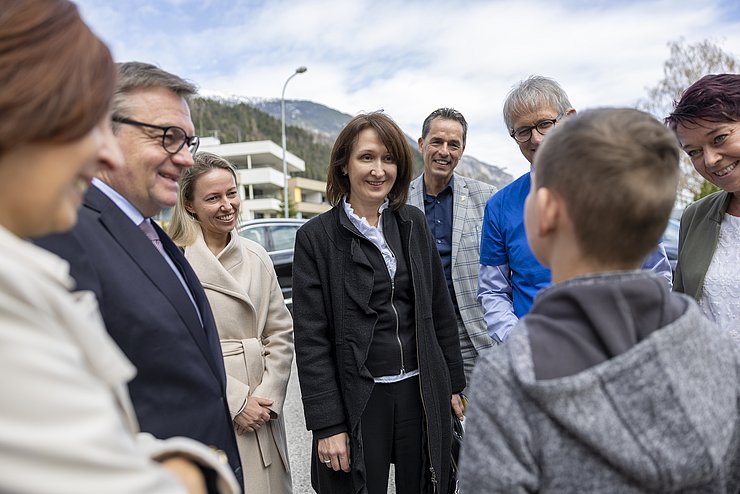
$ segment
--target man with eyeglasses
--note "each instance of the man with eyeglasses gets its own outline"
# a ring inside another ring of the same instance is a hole
[[[40,239],[36,242],[69,261],[77,290],[95,293],[107,330],[137,369],[137,376],[128,385],[141,430],[160,438],[187,436],[222,451],[242,486],[241,466],[225,392],[226,380],[221,349],[213,316],[200,282],[179,249],[151,218],[177,202],[179,190],[178,182],[183,172],[194,164],[193,156],[198,146],[187,100],[197,91],[193,84],[152,65],[135,62],[119,64],[119,79],[112,110],[112,126],[124,158],[123,167],[102,169],[86,193],[76,227],[69,233]],[[210,491],[216,492],[215,478],[205,471]]]
[[[530,171],[495,194],[486,204],[481,239],[480,266],[478,284],[478,300],[482,305],[489,336],[499,343],[504,342],[519,319],[528,313],[537,293],[551,283],[551,271],[539,263],[528,246],[523,220],[524,203],[530,189]],[[503,111],[506,126],[524,156],[531,164],[538,148],[547,134],[560,120],[576,113],[562,87],[555,80],[540,76],[531,76],[514,87],[507,96]],[[672,281],[672,272],[662,243],[644,262],[643,269],[649,269],[665,279],[669,288]]]

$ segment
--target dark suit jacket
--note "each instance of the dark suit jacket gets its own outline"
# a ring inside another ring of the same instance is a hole
[[[36,243],[68,260],[79,290],[91,290],[96,294],[107,330],[137,368],[137,375],[129,384],[130,393],[142,431],[149,432],[158,437],[186,436],[225,451],[238,480],[242,481],[240,463],[225,391],[226,379],[217,331],[211,310],[197,277],[180,251],[165,233],[155,225],[165,250],[179,269],[190,288],[203,320],[201,324],[194,306],[176,275],[144,233],[99,189],[91,187],[87,193],[75,228],[68,233],[40,238]]]

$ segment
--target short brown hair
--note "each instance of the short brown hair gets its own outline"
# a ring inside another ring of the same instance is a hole
[[[45,142],[66,143],[81,138],[100,122],[109,110],[115,84],[116,74],[110,51],[81,19],[77,7],[67,0],[3,0],[0,14],[0,154],[14,146],[21,144]]]
[[[468,129],[468,124],[464,116],[458,111],[452,108],[443,107],[436,110],[427,116],[423,123],[421,139],[425,140],[430,131],[433,120],[437,119],[454,121],[460,124],[462,128],[462,147],[464,148],[466,144],[467,133]]]
[[[126,62],[117,64],[119,77],[113,102],[113,115],[121,117],[126,117],[128,110],[127,101],[129,94],[140,89],[160,87],[167,89],[186,100],[197,93],[197,86],[193,83],[151,64],[140,62]],[[114,123],[114,130],[119,125]]]
[[[565,120],[553,130],[535,155],[533,187],[545,187],[554,191],[562,197],[573,222],[577,241],[586,256],[603,262],[640,262],[656,247],[665,228],[675,201],[679,175],[679,148],[675,137],[669,129],[647,113],[633,109],[597,109],[580,113]]]
[[[192,202],[194,198],[194,189],[199,178],[206,173],[215,169],[221,169],[229,171],[238,186],[237,172],[233,165],[223,158],[212,153],[200,151],[194,157],[194,165],[184,171],[180,183],[180,191],[168,229],[168,233],[174,242],[179,246],[188,246],[193,244],[197,237],[197,231],[200,227],[198,220],[191,215],[185,207],[186,203]]]
[[[333,206],[338,205],[343,196],[349,194],[350,190],[349,178],[343,172],[349,162],[353,148],[361,131],[370,128],[374,129],[394,160],[397,167],[396,181],[388,195],[390,209],[396,210],[406,203],[407,195],[413,172],[412,153],[403,131],[398,126],[389,116],[382,111],[359,114],[351,119],[339,134],[332,149],[327,175],[327,196],[329,203]]]

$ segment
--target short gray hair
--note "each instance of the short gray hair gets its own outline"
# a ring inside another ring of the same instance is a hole
[[[117,63],[118,73],[118,79],[112,105],[112,114],[121,117],[127,110],[127,99],[129,94],[141,88],[161,87],[169,90],[186,100],[197,93],[197,86],[193,83],[151,64],[140,62]],[[116,123],[113,128],[116,129]]]
[[[553,79],[546,77],[533,75],[515,85],[508,94],[503,107],[503,115],[506,126],[509,131],[513,131],[513,121],[519,116],[525,113],[533,113],[545,107],[553,109],[559,113],[564,113],[572,108],[569,98],[561,86]]]

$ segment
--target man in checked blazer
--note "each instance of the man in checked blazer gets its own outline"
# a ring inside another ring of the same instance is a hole
[[[160,438],[185,435],[224,452],[241,486],[243,481],[232,421],[226,399],[226,380],[221,349],[213,316],[205,294],[195,274],[180,251],[170,239],[150,218],[165,208],[174,206],[179,192],[178,182],[183,171],[193,165],[193,156],[198,144],[186,99],[196,92],[193,84],[150,64],[131,62],[119,65],[119,79],[112,110],[113,130],[124,157],[122,166],[102,170],[86,193],[77,224],[69,233],[38,239],[37,243],[67,260],[78,290],[89,290],[95,293],[107,330],[136,368],[138,373],[128,386],[141,430]],[[209,472],[205,472],[210,493],[216,490]]]
[[[493,341],[488,335],[481,305],[477,301],[480,238],[485,202],[497,191],[494,186],[454,173],[465,149],[468,124],[461,113],[451,108],[440,108],[431,113],[424,121],[418,144],[424,163],[424,172],[411,183],[407,203],[425,211],[427,221],[443,263],[447,284],[455,309],[466,378],[470,383],[470,377],[480,351],[493,345]]]

